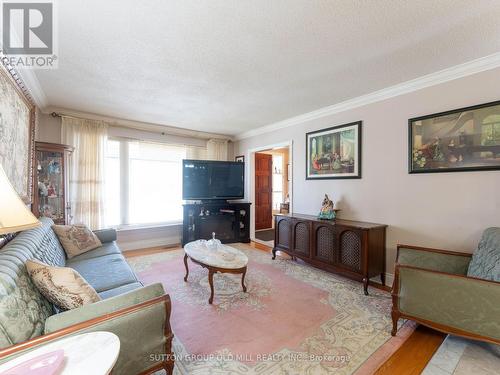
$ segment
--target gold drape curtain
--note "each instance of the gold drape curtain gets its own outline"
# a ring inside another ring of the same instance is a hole
[[[63,143],[76,147],[70,159],[69,178],[69,199],[71,206],[71,213],[75,224],[84,224],[93,229],[98,229],[103,226],[104,218],[104,168],[105,148],[107,137],[107,124],[101,121],[74,118],[62,116],[62,137]]]

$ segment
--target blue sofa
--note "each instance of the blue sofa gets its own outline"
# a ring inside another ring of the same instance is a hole
[[[116,243],[116,232],[112,230],[103,230],[95,232],[102,243],[101,247],[68,260],[52,228],[53,223],[50,219],[40,218],[42,226],[21,233],[0,250],[0,364],[40,345],[72,335],[94,331],[107,331],[115,333],[119,337],[121,347],[119,357],[112,374],[128,374],[151,373],[164,368],[171,375],[174,365],[171,344],[173,336],[169,322],[171,303],[161,284],[143,286],[129,266]],[[34,258],[54,266],[64,266],[74,268],[91,284],[101,297],[101,301],[75,309],[58,313],[57,309],[42,296],[32,282],[26,271],[25,261]]]

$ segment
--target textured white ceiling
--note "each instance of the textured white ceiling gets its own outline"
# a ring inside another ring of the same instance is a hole
[[[57,2],[58,9],[59,69],[35,72],[50,105],[121,118],[233,135],[310,111],[500,51],[500,0],[377,0],[367,1],[345,0],[181,0],[173,1],[105,0],[66,0]]]

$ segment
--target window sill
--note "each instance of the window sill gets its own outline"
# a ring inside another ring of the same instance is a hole
[[[138,230],[147,229],[151,229],[167,227],[171,227],[182,226],[182,222],[169,222],[167,223],[143,224],[131,225],[125,225],[114,227],[115,228],[117,232],[121,232]]]

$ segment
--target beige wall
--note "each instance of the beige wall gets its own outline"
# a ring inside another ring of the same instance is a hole
[[[42,142],[57,143],[61,143],[61,117],[53,117],[49,114],[45,114],[40,112],[37,114],[38,118],[36,140]]]
[[[324,194],[328,193],[334,200],[340,200],[341,218],[389,224],[387,240],[387,272],[392,273],[397,242],[468,252],[473,252],[483,229],[492,226],[500,226],[500,171],[467,172],[409,175],[407,169],[408,142],[407,123],[409,118],[496,100],[500,100],[500,69],[495,69],[428,88],[280,130],[239,141],[235,145],[235,154],[248,154],[247,150],[264,145],[293,140],[293,201],[294,211],[299,213],[318,214]],[[362,180],[305,180],[305,132],[351,122],[363,120],[362,139]]]

